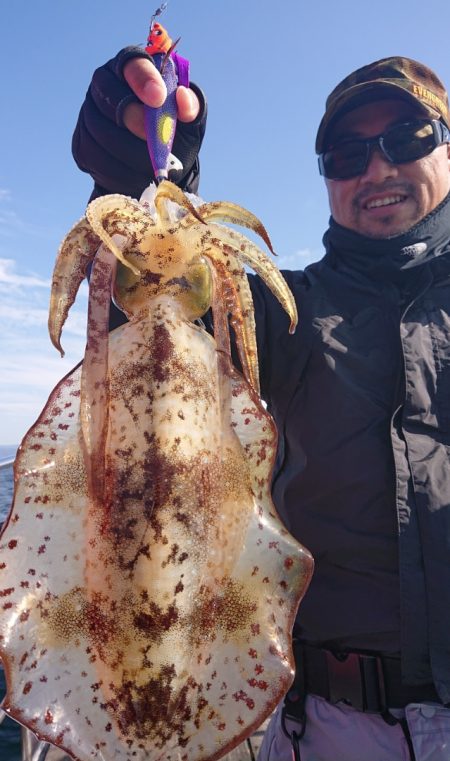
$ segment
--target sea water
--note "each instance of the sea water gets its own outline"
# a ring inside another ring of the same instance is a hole
[[[20,761],[21,757],[20,740],[20,728],[18,724],[7,717],[0,726],[0,761]],[[2,524],[8,513],[12,501],[13,491],[13,468],[11,464],[10,466],[0,469],[0,524]],[[15,456],[16,446],[0,446],[0,463],[6,459]],[[5,692],[5,683],[3,670],[0,665],[0,701],[2,700]]]

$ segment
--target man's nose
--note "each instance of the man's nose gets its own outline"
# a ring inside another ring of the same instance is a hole
[[[397,166],[389,161],[382,151],[379,145],[372,145],[366,169],[361,179],[364,181],[372,182],[391,177],[396,177],[398,173]]]

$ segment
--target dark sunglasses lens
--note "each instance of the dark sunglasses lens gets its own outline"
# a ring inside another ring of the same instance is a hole
[[[399,163],[405,163],[416,160],[425,156],[432,152],[437,144],[434,131],[433,126],[429,121],[423,123],[409,124],[401,125],[387,132],[383,139],[383,147],[392,162]]]
[[[354,140],[342,144],[328,151],[323,154],[323,172],[325,177],[329,179],[347,179],[361,174],[364,172],[367,161],[368,153],[368,147],[366,143],[358,140]]]

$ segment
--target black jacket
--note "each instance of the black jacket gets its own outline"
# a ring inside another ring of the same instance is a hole
[[[448,631],[450,601],[450,280],[450,204],[449,200],[417,230],[416,237],[430,241],[426,258],[420,265],[421,247],[416,248],[418,267],[402,270],[411,253],[408,235],[390,241],[369,241],[332,223],[326,239],[327,253],[323,260],[300,272],[284,272],[297,301],[300,323],[295,336],[289,336],[287,319],[259,279],[253,279],[261,363],[262,389],[280,433],[279,456],[273,484],[274,503],[290,531],[311,551],[315,559],[315,575],[299,610],[296,632],[303,640],[339,649],[367,649],[390,653],[401,652],[403,677],[409,685],[434,682],[443,702],[450,702],[450,637]]]

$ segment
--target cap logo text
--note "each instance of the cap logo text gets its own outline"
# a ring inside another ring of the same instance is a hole
[[[432,106],[445,115],[447,115],[448,110],[446,104],[436,95],[431,91],[421,85],[413,84],[413,94],[420,99],[427,102]]]

